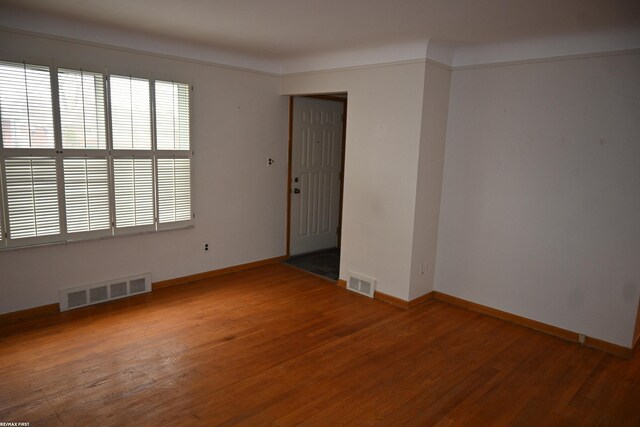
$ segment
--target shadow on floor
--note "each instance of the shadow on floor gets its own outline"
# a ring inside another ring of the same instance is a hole
[[[340,254],[340,248],[333,248],[332,249],[324,250],[311,253],[293,256],[286,260],[285,263],[312,273],[326,277],[332,280],[337,280],[339,276]]]

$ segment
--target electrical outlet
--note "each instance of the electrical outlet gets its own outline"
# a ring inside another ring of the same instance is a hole
[[[204,251],[208,251],[209,249],[209,244],[207,243],[205,244],[204,245]]]
[[[423,275],[428,271],[428,264],[427,262],[420,264],[420,274]]]
[[[268,166],[275,166],[275,161],[274,159],[269,157],[268,160]]]
[[[586,340],[586,336],[583,334],[579,334],[579,344],[581,345],[585,345]]]

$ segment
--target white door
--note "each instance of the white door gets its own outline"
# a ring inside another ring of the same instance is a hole
[[[293,103],[291,204],[290,231],[290,256],[336,247],[337,239],[340,203],[340,175],[342,159],[343,102],[311,98],[295,97]]]

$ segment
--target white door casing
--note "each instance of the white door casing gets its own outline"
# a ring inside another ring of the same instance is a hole
[[[291,214],[290,221],[290,256],[336,247],[337,239],[340,203],[340,176],[342,160],[343,106],[342,102],[313,98],[295,97],[293,103],[292,146]]]

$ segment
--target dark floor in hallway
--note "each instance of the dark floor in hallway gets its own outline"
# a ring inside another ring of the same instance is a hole
[[[330,249],[299,255],[293,256],[286,261],[285,263],[312,273],[326,277],[333,280],[337,280],[339,276],[340,254],[340,248],[332,248]]]

